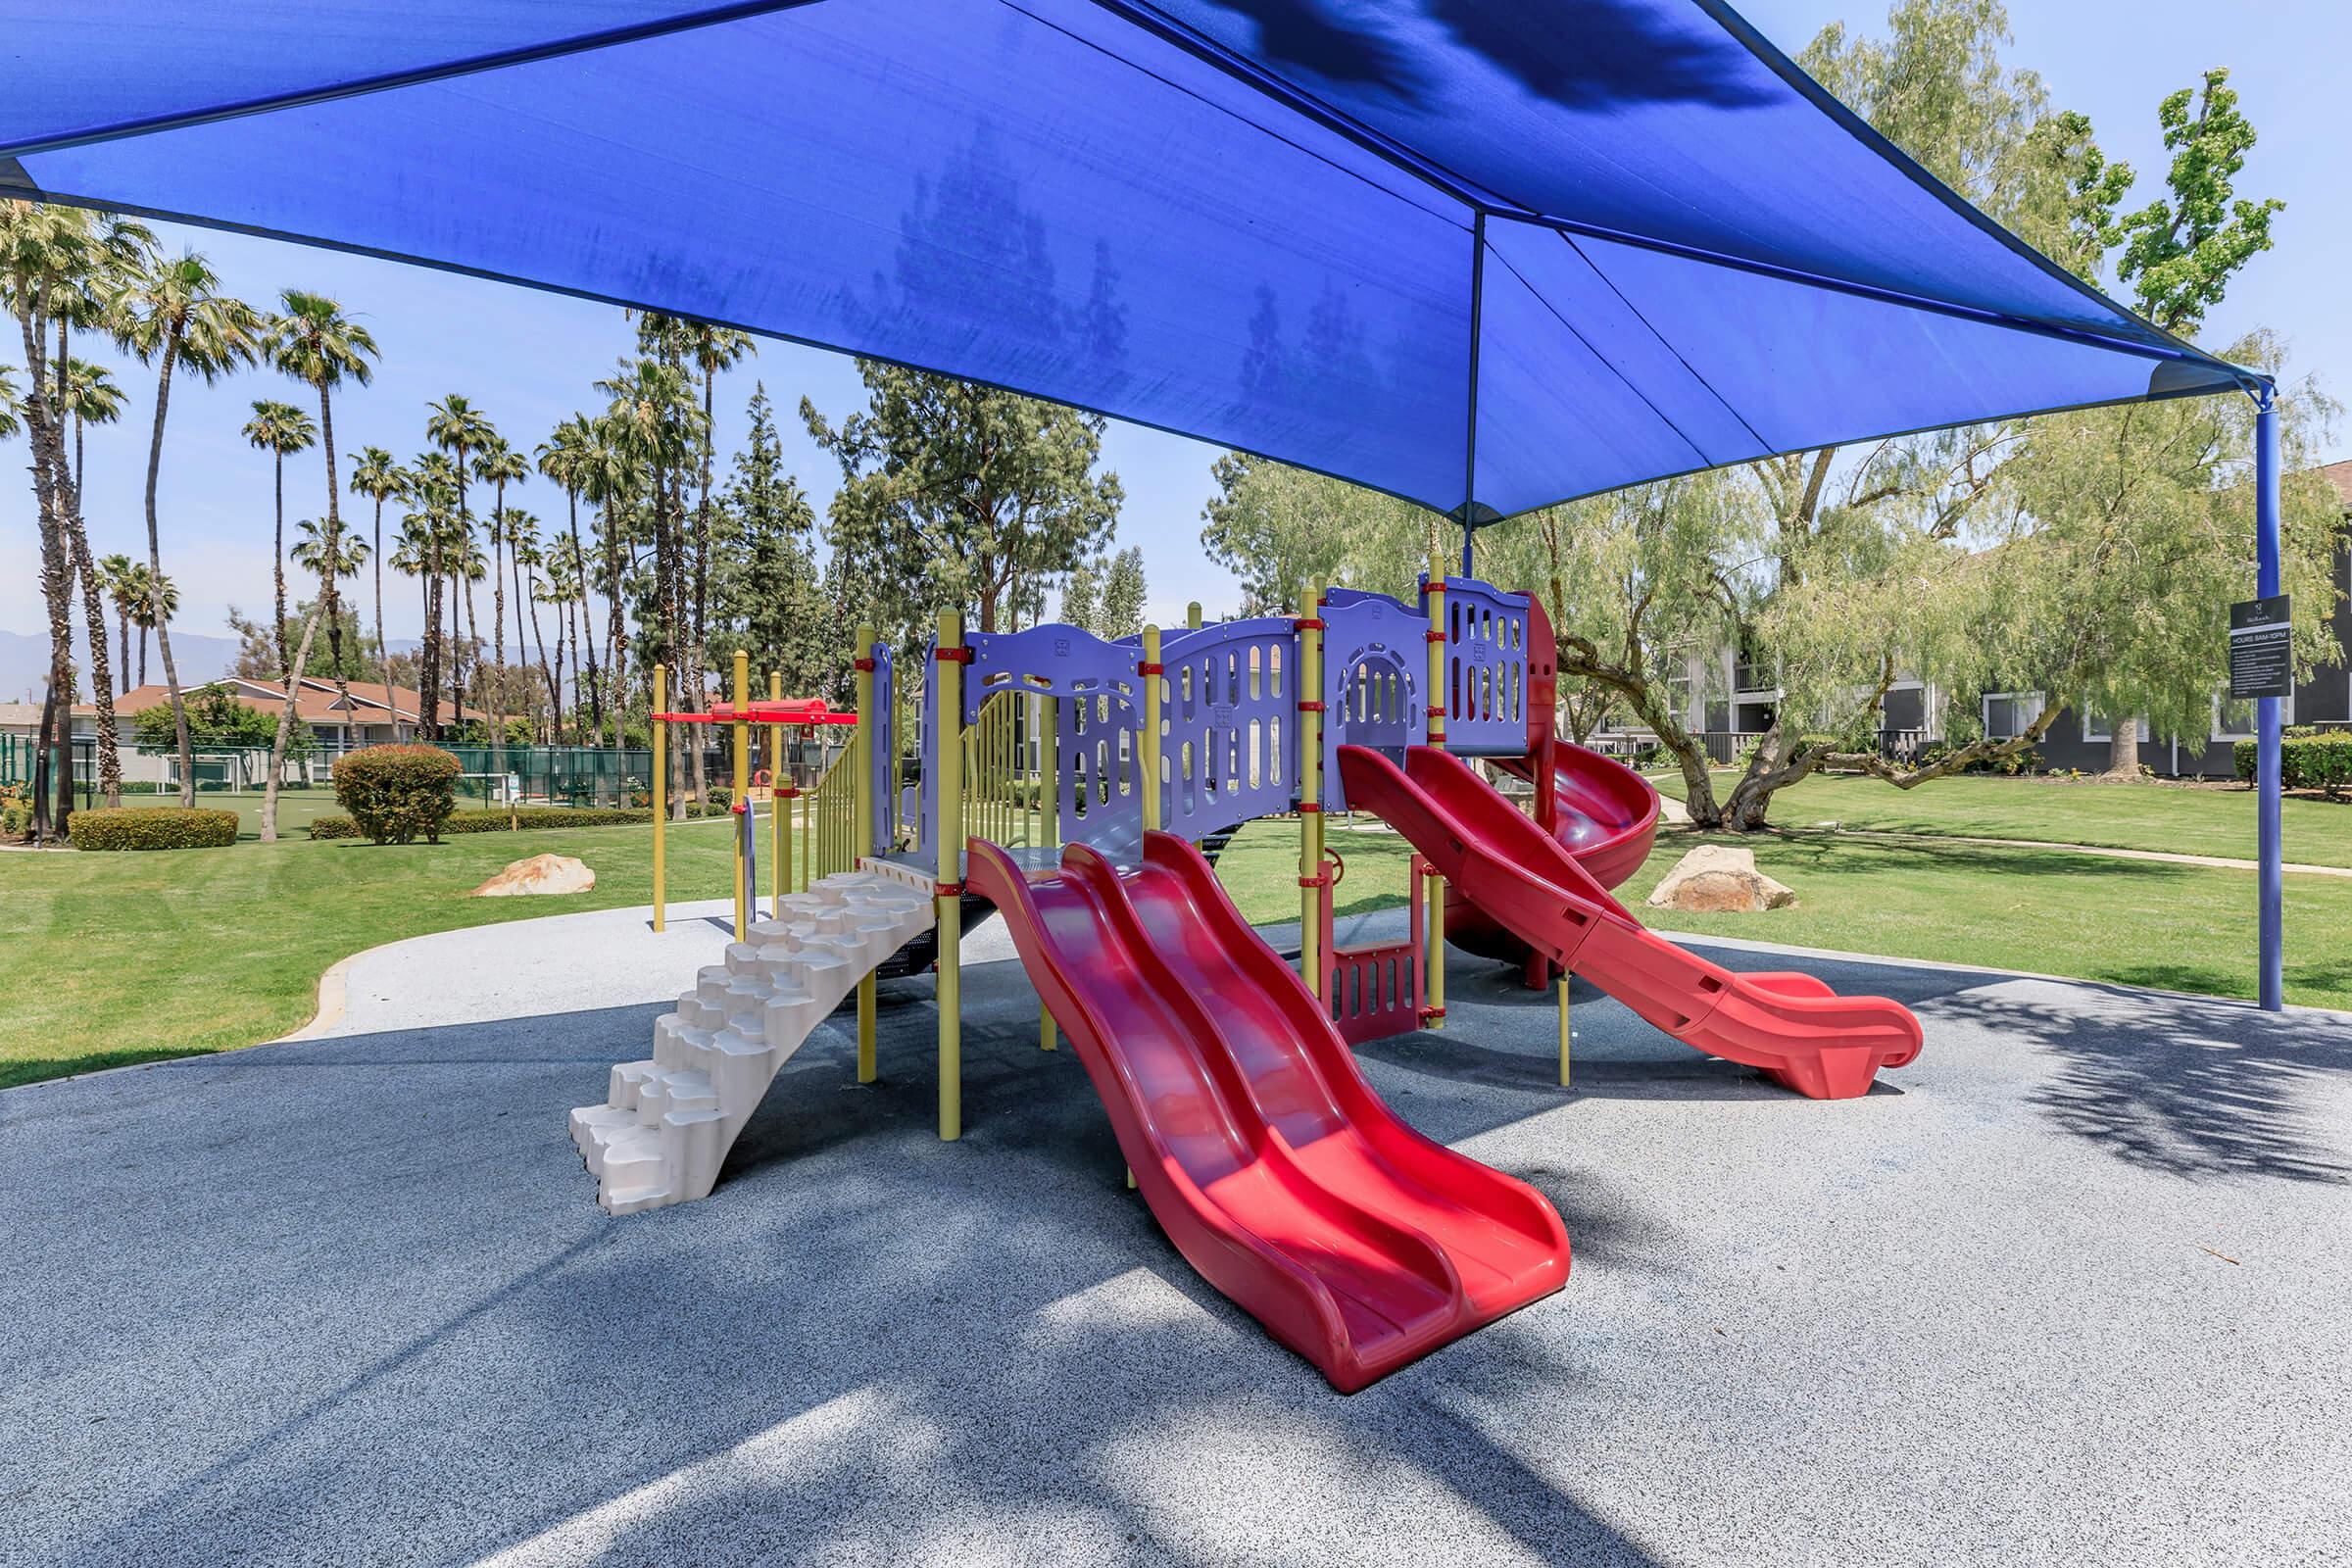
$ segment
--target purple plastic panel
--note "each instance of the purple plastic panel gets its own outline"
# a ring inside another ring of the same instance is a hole
[[[1427,715],[1423,689],[1426,683],[1428,617],[1387,595],[1333,587],[1322,599],[1324,702],[1322,802],[1328,810],[1348,808],[1336,754],[1342,744],[1362,745],[1402,760],[1405,748],[1427,741]]]
[[[870,759],[869,799],[873,802],[872,820],[874,839],[872,854],[887,854],[897,848],[899,803],[895,695],[893,659],[887,644],[876,641],[867,652],[874,662]]]
[[[923,687],[918,728],[921,774],[918,791],[917,851],[925,867],[936,867],[938,805],[937,797],[939,725],[937,717],[936,640],[926,645]]]
[[[1469,756],[1520,756],[1526,753],[1528,663],[1528,597],[1474,579],[1449,577],[1445,580],[1446,750]]]
[[[1297,799],[1296,630],[1288,616],[1234,620],[1162,634],[1162,822],[1166,829],[1194,840],[1253,817],[1289,810]]]
[[[1060,768],[1059,827],[1061,840],[1107,848],[1140,844],[1142,809],[1138,776],[1141,688],[1136,645],[1108,642],[1067,624],[1046,623],[1016,632],[968,634],[974,659],[964,671],[964,723],[975,720],[982,703],[1003,690],[1019,690],[1056,698]]]

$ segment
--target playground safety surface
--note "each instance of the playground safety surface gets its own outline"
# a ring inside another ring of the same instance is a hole
[[[2352,1018],[2052,981],[1699,943],[1732,968],[1798,968],[1915,1007],[1927,1050],[1860,1102],[1811,1102],[1673,1043],[1580,985],[1575,1089],[1557,1087],[1553,1010],[1484,963],[1454,956],[1446,1030],[1364,1047],[1368,1076],[1408,1121],[1545,1192],[1576,1246],[1568,1289],[1346,1398],[1185,1267],[1124,1182],[1105,1119],[1073,1054],[1038,1051],[1036,997],[992,920],[966,944],[964,1141],[934,1139],[930,982],[885,983],[878,1086],[854,1084],[851,1015],[836,1014],[785,1068],[709,1200],[614,1221],[600,1212],[564,1122],[724,940],[699,905],[657,939],[627,910],[422,937],[355,959],[345,1014],[326,1037],[0,1093],[8,1267],[0,1284],[2,1564],[869,1562],[2301,1563],[2352,1555],[2341,1500],[2352,1458],[2344,1302],[2352,1298]]]

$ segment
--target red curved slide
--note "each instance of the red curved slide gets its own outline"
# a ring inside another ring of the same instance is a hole
[[[1758,1068],[1772,1079],[1814,1099],[1854,1098],[1867,1092],[1879,1068],[1906,1065],[1922,1048],[1921,1026],[1907,1008],[1889,999],[1838,997],[1819,981],[1800,974],[1742,974],[1725,969],[1648,932],[1548,833],[1513,807],[1456,757],[1425,747],[1410,748],[1403,770],[1377,752],[1344,745],[1338,756],[1349,805],[1374,811],[1395,826],[1472,902],[1549,960],[1585,975],[1658,1028],[1704,1053]]]
[[[1620,885],[1642,865],[1654,841],[1661,808],[1659,791],[1638,772],[1611,759],[1557,738],[1549,748],[1557,839],[1592,879],[1609,889]],[[1540,755],[1487,759],[1498,769],[1530,783],[1538,782]]]
[[[986,840],[968,842],[968,884],[999,906],[1022,960],[1100,1094],[1141,1194],[1187,1261],[1347,1394],[1497,1317],[1564,1286],[1571,1250],[1556,1212],[1535,1189],[1427,1140],[1395,1117],[1363,1080],[1341,1037],[1294,971],[1240,917],[1198,850],[1174,834],[1147,833],[1142,867],[1124,876],[1083,845],[1065,848],[1058,871],[1031,876]]]

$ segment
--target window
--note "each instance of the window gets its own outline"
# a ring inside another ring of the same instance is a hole
[[[2256,737],[2257,702],[2252,699],[2232,699],[2224,694],[2214,698],[2214,720],[2211,738],[2216,741],[2250,739]],[[2291,696],[2281,702],[2281,725],[2293,722],[2293,700]]]
[[[2104,742],[2113,740],[2113,722],[2112,718],[2095,716],[2085,713],[2082,719],[2082,738],[2086,742]],[[2151,740],[2150,727],[2145,719],[2135,720],[2137,741],[2144,744]]]
[[[1983,697],[1983,716],[1984,734],[1987,740],[2002,741],[2013,739],[2024,733],[2040,714],[2043,703],[2040,693],[1989,693]]]

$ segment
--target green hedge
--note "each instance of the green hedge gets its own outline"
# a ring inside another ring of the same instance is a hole
[[[2352,731],[2331,731],[2283,737],[2281,741],[2281,787],[2287,789],[2320,789],[2333,797],[2352,785]],[[2239,740],[2233,749],[2236,771],[2241,780],[2252,781],[2256,773],[2258,745],[2254,740]]]
[[[69,835],[75,849],[89,851],[139,851],[228,847],[236,842],[239,816],[228,810],[171,808],[101,808],[75,811],[69,817]]]
[[[654,816],[650,808],[523,807],[511,811],[501,808],[455,810],[439,827],[440,834],[451,835],[526,830],[651,824]],[[308,831],[314,840],[346,840],[363,836],[351,816],[321,815],[313,820]],[[690,804],[687,814],[691,817],[706,814]],[[724,814],[714,806],[710,814]]]
[[[348,753],[336,761],[333,772],[336,798],[354,823],[376,843],[410,843],[419,836],[435,843],[455,810],[455,790],[461,772],[457,757],[446,751],[426,745],[382,745]]]

